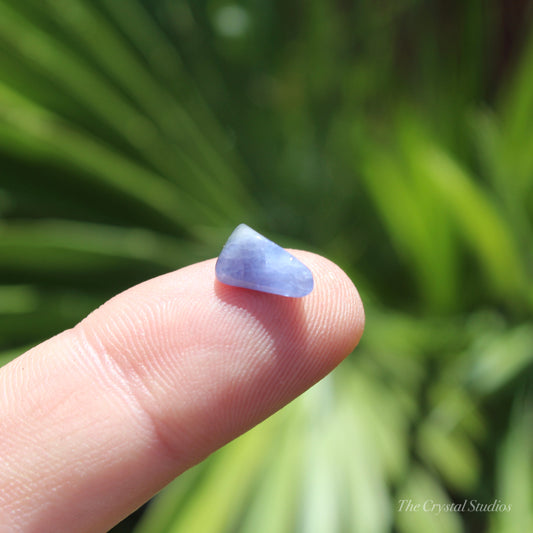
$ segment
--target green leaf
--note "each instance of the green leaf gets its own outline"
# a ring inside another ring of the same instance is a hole
[[[131,268],[134,264],[151,268],[152,272],[175,269],[205,257],[210,250],[205,247],[185,241],[171,238],[140,228],[124,228],[60,220],[42,220],[13,223],[6,225],[0,225],[0,268],[22,268],[26,270],[72,273],[81,272],[95,272],[99,269],[112,268]]]
[[[464,531],[459,513],[449,509],[453,503],[442,487],[438,479],[418,466],[413,466],[406,482],[400,491],[397,499],[394,503],[399,530],[406,533],[431,531],[437,533],[459,533]]]
[[[270,446],[275,435],[274,428],[271,423],[267,423],[249,432],[217,453],[216,459],[210,464],[210,468],[203,481],[196,489],[188,504],[168,528],[168,533],[177,533],[195,531],[201,531],[205,533],[224,533],[236,519],[262,467],[264,455]]]
[[[472,347],[472,351],[468,358],[465,362],[470,363],[464,371],[463,380],[479,394],[487,395],[495,393],[525,371],[533,362],[533,326],[525,324],[503,332],[488,332],[484,337],[480,337]]]
[[[422,425],[419,431],[418,440],[418,448],[423,459],[438,471],[451,487],[458,489],[466,493],[474,487],[479,478],[480,468],[478,456],[468,437],[461,430],[448,431],[433,419]]]
[[[510,419],[510,425],[498,454],[497,467],[497,490],[498,504],[505,506],[505,510],[491,514],[491,533],[510,533],[516,531],[530,531],[533,527],[533,421],[531,405],[531,397],[526,397],[525,402],[517,401]]]
[[[486,274],[488,280],[495,291],[505,298],[512,300],[520,296],[528,286],[523,264],[511,227],[491,198],[477,184],[474,178],[451,157],[437,146],[428,145],[425,154],[425,167],[427,175],[441,196],[443,203],[449,211],[455,222],[458,230],[470,247],[477,255],[480,269]]]

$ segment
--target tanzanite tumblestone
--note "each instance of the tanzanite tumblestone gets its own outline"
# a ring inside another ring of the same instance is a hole
[[[244,224],[240,224],[229,237],[218,258],[215,269],[217,278],[220,282],[230,285],[290,297],[303,297],[312,291],[314,284],[312,273],[305,265],[281,247],[258,233]]]

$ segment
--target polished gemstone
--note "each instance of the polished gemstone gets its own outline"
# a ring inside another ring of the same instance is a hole
[[[301,297],[310,293],[314,285],[312,273],[307,267],[292,255],[281,247],[244,224],[240,224],[230,236],[218,258],[215,269],[217,278],[220,282],[230,285],[289,297]]]

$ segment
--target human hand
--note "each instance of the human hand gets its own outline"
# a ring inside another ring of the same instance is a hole
[[[0,533],[95,532],[106,531],[146,501],[179,474],[279,409],[332,370],[357,345],[364,326],[364,311],[356,289],[343,271],[325,258],[306,252],[294,252],[313,272],[316,287],[306,298],[293,299],[228,286],[216,281],[212,259],[142,283],[113,298],[72,329],[51,338],[0,369]]]

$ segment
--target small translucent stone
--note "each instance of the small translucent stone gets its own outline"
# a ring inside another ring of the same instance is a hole
[[[244,224],[240,224],[229,237],[218,258],[215,269],[217,279],[225,284],[288,297],[303,297],[312,291],[314,284],[312,273],[305,265],[284,249]]]

